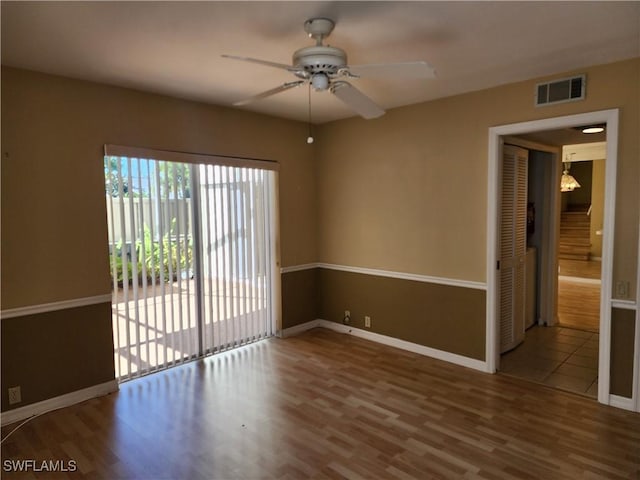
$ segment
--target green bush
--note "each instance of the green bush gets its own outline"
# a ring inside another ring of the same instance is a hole
[[[152,283],[155,277],[156,282],[164,280],[165,282],[176,281],[178,277],[178,271],[185,272],[190,276],[193,254],[193,247],[191,238],[172,238],[167,232],[160,241],[153,240],[149,229],[145,224],[143,238],[135,241],[136,275],[138,284],[142,285],[146,274],[147,283]],[[110,270],[113,283],[114,267],[117,282],[119,286],[124,286],[124,279],[123,256],[126,260],[128,284],[132,285],[134,280],[134,271],[132,259],[133,255],[129,259],[128,252],[123,247],[122,239],[116,245],[114,251],[110,255]],[[175,219],[173,219],[170,231],[174,231]]]

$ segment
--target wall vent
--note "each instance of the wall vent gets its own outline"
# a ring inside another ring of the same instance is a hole
[[[535,105],[540,106],[583,100],[586,93],[586,75],[580,75],[572,77],[560,79],[549,82],[537,84],[535,88]]]

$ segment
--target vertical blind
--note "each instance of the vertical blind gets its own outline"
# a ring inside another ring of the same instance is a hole
[[[113,289],[113,319],[116,377],[124,380],[171,366],[204,355],[232,348],[274,335],[273,281],[276,262],[274,232],[274,204],[275,172],[261,168],[184,163],[128,156],[109,155],[106,149],[105,176],[110,264]]]

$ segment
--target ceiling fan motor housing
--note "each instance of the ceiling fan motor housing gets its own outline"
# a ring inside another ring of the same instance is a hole
[[[292,64],[297,71],[294,73],[300,78],[307,79],[318,73],[322,73],[332,78],[338,75],[341,69],[345,69],[347,65],[347,56],[345,51],[336,47],[318,45],[299,49],[293,55]]]

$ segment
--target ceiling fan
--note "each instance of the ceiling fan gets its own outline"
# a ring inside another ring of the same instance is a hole
[[[228,55],[221,55],[226,58],[255,63],[285,70],[291,72],[297,79],[237,102],[233,105],[241,106],[308,83],[317,91],[329,91],[355,112],[366,119],[376,118],[386,113],[373,100],[345,80],[369,76],[389,76],[409,78],[429,79],[435,77],[435,70],[426,62],[422,61],[378,64],[348,65],[346,52],[340,48],[322,44],[323,40],[328,37],[335,27],[335,22],[327,18],[311,18],[304,23],[304,29],[310,37],[316,41],[316,45],[301,48],[294,52],[291,65],[284,64],[247,57]]]

